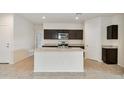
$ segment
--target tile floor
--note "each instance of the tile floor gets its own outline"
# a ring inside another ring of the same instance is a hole
[[[109,65],[102,63],[91,60],[86,60],[85,63],[85,71],[84,73],[78,72],[79,73],[73,72],[58,72],[36,73],[33,72],[33,57],[30,57],[13,65],[9,64],[0,64],[0,78],[3,79],[123,79],[124,77],[124,68],[117,65]]]

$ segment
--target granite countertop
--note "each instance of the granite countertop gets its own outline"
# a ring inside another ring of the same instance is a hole
[[[118,48],[118,46],[114,45],[102,45],[102,48]]]

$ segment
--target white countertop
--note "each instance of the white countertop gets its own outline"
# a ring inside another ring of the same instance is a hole
[[[58,46],[58,44],[45,44],[42,46]],[[85,46],[82,44],[69,44],[69,46]]]
[[[83,49],[79,48],[39,48],[34,50],[36,51],[34,52],[42,52],[40,51],[49,52],[69,52],[67,51],[71,52],[78,51],[83,52]]]

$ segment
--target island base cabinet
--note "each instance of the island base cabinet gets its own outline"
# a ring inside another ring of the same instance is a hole
[[[83,49],[77,48],[63,48],[65,49],[59,48],[43,48],[39,49],[36,49],[34,53],[34,72],[84,72],[84,62],[83,53]]]
[[[102,59],[104,63],[109,64],[117,64],[118,56],[117,57],[118,53],[118,49],[116,48],[113,49],[109,48],[111,49],[106,48],[102,48]]]

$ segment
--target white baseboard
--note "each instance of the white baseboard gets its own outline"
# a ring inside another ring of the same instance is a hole
[[[10,60],[6,59],[0,58],[0,63],[10,63]]]

